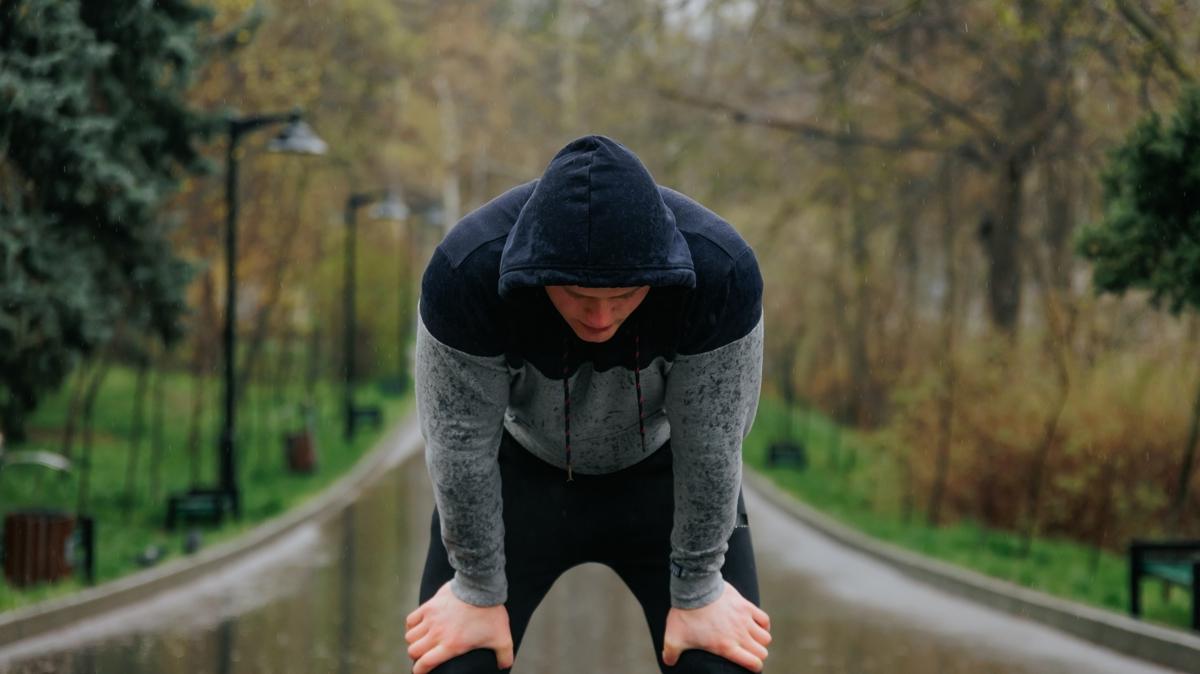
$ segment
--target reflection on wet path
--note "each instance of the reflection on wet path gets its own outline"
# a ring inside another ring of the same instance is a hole
[[[417,584],[424,558],[432,499],[423,463],[416,457],[384,475],[351,506],[320,524],[298,530],[276,546],[188,589],[66,633],[0,652],[0,673],[129,674],[384,674],[410,671],[403,639],[405,615],[415,606]],[[1117,672],[1132,674],[1163,672],[1045,629],[942,595],[840,548],[797,524],[752,494],[747,494],[766,610],[771,614],[775,639],[767,671],[781,673],[998,673]],[[587,564],[562,576],[534,617],[514,670],[523,674],[593,673],[655,674],[652,647],[640,609],[611,570]]]

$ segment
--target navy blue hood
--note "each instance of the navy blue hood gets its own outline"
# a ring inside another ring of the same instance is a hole
[[[555,155],[523,208],[507,238],[500,261],[499,294],[506,297],[518,288],[552,285],[573,285],[592,287],[675,286],[693,288],[697,282],[689,247],[676,225],[674,213],[667,207],[653,178],[635,154],[617,142],[604,136],[590,135],[572,141]]]

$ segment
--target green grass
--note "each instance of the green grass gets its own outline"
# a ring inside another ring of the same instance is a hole
[[[1127,614],[1129,603],[1127,559],[1123,556],[1068,540],[1036,538],[1027,554],[1022,554],[1021,538],[1013,532],[986,528],[971,520],[935,527],[927,525],[922,511],[905,518],[900,503],[901,472],[890,455],[871,441],[844,430],[819,413],[799,410],[793,414],[791,435],[807,448],[808,464],[805,470],[766,467],[767,446],[789,435],[784,407],[777,400],[763,399],[754,428],[744,447],[746,463],[804,502],[873,537],[951,563],[1053,595]],[[1189,627],[1190,598],[1184,589],[1147,580],[1142,591],[1143,615],[1146,620],[1180,628]]]
[[[136,488],[132,501],[125,496],[125,474],[131,435],[136,375],[131,369],[113,368],[96,401],[89,498],[86,511],[95,518],[97,534],[97,583],[111,580],[140,569],[134,558],[151,544],[165,545],[169,558],[182,555],[183,527],[170,534],[163,529],[166,495],[191,487],[192,459],[186,448],[191,416],[192,384],[189,376],[170,373],[163,380],[162,481],[159,493],[151,493],[150,480],[152,403],[148,396]],[[386,398],[373,386],[361,385],[355,397],[358,404],[380,404],[385,412],[381,430],[361,426],[352,444],[342,438],[341,388],[324,382],[317,387],[315,424],[318,458],[317,470],[311,475],[293,475],[286,470],[282,434],[302,427],[299,406],[302,396],[298,386],[281,394],[271,388],[252,385],[239,402],[237,443],[243,519],[203,531],[204,546],[228,539],[303,502],[346,472],[411,405],[411,397]],[[78,460],[74,472],[60,475],[38,467],[15,466],[0,472],[0,514],[23,507],[47,507],[75,512],[81,469]],[[29,440],[21,449],[59,451],[68,400],[66,389],[46,400],[29,423]],[[215,486],[220,383],[212,379],[206,389],[206,416],[201,426],[197,485]],[[75,579],[48,586],[15,589],[0,578],[0,612],[77,591],[83,584]],[[79,458],[83,439],[77,436],[73,453]]]

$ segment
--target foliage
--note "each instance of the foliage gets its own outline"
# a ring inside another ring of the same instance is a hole
[[[1047,489],[1039,514],[1040,531],[1119,554],[1131,539],[1164,536],[1174,476],[1176,434],[1163,429],[1186,429],[1187,409],[1176,398],[1200,372],[1194,365],[1180,366],[1178,353],[1165,348],[1158,352],[1107,355],[1086,368],[1073,357],[1071,365],[1076,377],[1075,391],[1067,400],[1047,457]],[[957,404],[952,408],[950,470],[946,493],[949,522],[968,519],[995,530],[1017,530],[1029,513],[1025,496],[1038,445],[1045,439],[1046,413],[1059,395],[1047,358],[1035,344],[1028,344],[1010,360],[990,363],[988,352],[975,348],[962,349],[955,355]],[[934,438],[938,437],[943,389],[937,373],[929,373],[894,390],[897,419],[886,432],[885,453],[905,478],[896,497],[880,509],[901,511],[905,498],[917,509],[924,507],[935,476]],[[1192,498],[1192,511],[1184,522],[1192,532],[1200,528],[1200,502]]]
[[[906,518],[898,504],[902,497],[898,490],[905,479],[893,447],[862,434],[842,430],[828,418],[812,410],[795,410],[804,420],[793,439],[803,442],[813,460],[805,471],[766,465],[766,446],[778,439],[785,408],[774,398],[764,399],[757,422],[745,445],[745,461],[787,491],[838,520],[876,538],[922,554],[1030,588],[1121,613],[1128,611],[1128,562],[1123,549],[1104,549],[1051,534],[1036,539],[1028,552],[1019,536],[970,516],[939,527],[930,526],[920,517]],[[1148,620],[1182,628],[1189,626],[1189,596],[1186,591],[1164,592],[1143,592],[1144,616]]]
[[[1162,50],[1194,53],[1195,35],[1164,31],[1152,48],[1141,40],[1144,28],[1194,23],[1195,8],[1162,5],[1136,26],[1099,3],[916,3],[880,0],[868,12],[827,0],[601,3],[574,0],[410,2],[355,0],[313,13],[302,0],[278,0],[251,42],[212,63],[195,94],[208,108],[235,102],[245,113],[301,105],[344,165],[249,154],[243,170],[243,330],[265,318],[269,334],[314,334],[323,355],[340,353],[341,207],[349,191],[398,183],[412,203],[440,201],[445,212],[466,212],[520,181],[536,178],[555,149],[582,132],[608,133],[635,148],[660,183],[686,192],[730,220],[755,248],[766,280],[768,386],[842,419],[868,419],[896,437],[895,457],[910,451],[912,503],[923,508],[935,473],[931,437],[940,432],[940,400],[953,395],[945,508],[948,522],[969,515],[997,528],[1017,526],[1027,508],[1026,486],[1040,446],[1047,447],[1039,529],[1111,548],[1161,516],[1172,460],[1168,438],[1186,424],[1184,373],[1168,356],[1197,352],[1197,336],[1127,302],[1097,300],[1075,288],[1069,236],[1098,203],[1093,168],[1123,132],[1123,121],[1170,98],[1174,84]],[[397,234],[365,217],[359,220],[359,364],[376,373],[392,370],[409,304],[397,301],[440,233],[413,218]],[[994,341],[989,274],[995,255],[1011,253],[1024,296],[1013,341]],[[216,257],[211,225],[219,216],[220,186],[196,183],[183,246],[194,258]],[[980,241],[983,227],[1004,205],[1010,210],[1008,250]],[[195,346],[216,343],[218,307],[197,311]],[[251,0],[219,0],[217,25],[237,26],[252,6]],[[1131,376],[1128,367],[1154,382],[1145,400],[1124,398]],[[1050,308],[1077,317],[1073,335],[1047,325]],[[1105,466],[1137,485],[1124,496],[1110,482]],[[1048,434],[1048,413],[1064,400],[1063,420]],[[326,375],[341,371],[337,356],[318,358]],[[1014,196],[1010,168],[1020,169]]]
[[[1115,148],[1103,176],[1104,214],[1101,221],[1082,230],[1077,245],[1079,252],[1093,263],[1094,283],[1098,291],[1120,294],[1135,288],[1149,291],[1151,300],[1177,314],[1186,307],[1200,311],[1200,87],[1191,87],[1181,97],[1177,109],[1166,124],[1160,115],[1152,114],[1138,124],[1124,143]]]
[[[798,429],[835,437],[823,415],[877,426],[877,451],[841,452],[838,465],[888,519],[921,513],[937,491],[950,529],[972,520],[998,537],[1032,512],[1038,531],[1113,552],[1134,535],[1158,535],[1178,462],[1174,439],[1184,436],[1200,347],[1200,314],[1177,320],[1134,298],[1095,295],[1076,282],[1080,263],[1070,244],[1078,224],[1099,220],[1104,184],[1095,174],[1109,148],[1122,144],[1130,121],[1174,102],[1200,51],[1196,3],[972,0],[960,3],[875,0],[862,6],[829,0],[733,0],[603,3],[584,0],[356,0],[314,4],[306,0],[209,0],[213,13],[206,57],[185,100],[200,109],[261,113],[301,107],[333,157],[303,160],[264,153],[267,130],[242,144],[238,328],[244,346],[237,372],[250,381],[304,367],[313,380],[341,375],[342,208],[350,192],[400,186],[415,215],[400,227],[359,218],[359,362],[362,374],[394,372],[411,333],[416,278],[441,229],[427,214],[463,214],[517,183],[537,177],[556,148],[582,132],[608,133],[635,149],[660,183],[684,191],[727,218],[755,248],[766,281],[767,388],[811,405],[815,414],[795,417]],[[0,248],[18,251],[39,240],[35,281],[12,281],[12,254],[0,257],[0,293],[25,292],[43,313],[20,328],[27,341],[65,314],[90,346],[106,341],[128,298],[93,277],[106,255],[74,261],[91,230],[66,230],[32,207],[6,149],[0,176],[5,213]],[[192,179],[172,201],[182,225],[169,233],[175,251],[200,269],[188,288],[187,353],[192,371],[213,375],[220,356],[223,183]],[[51,373],[70,368],[73,350],[25,348],[22,367]],[[258,358],[255,344],[307,344],[310,358]],[[860,493],[839,481],[817,479],[831,509]],[[0,7],[44,6],[47,17],[106,3],[0,2]],[[1182,254],[1148,238],[1137,263]],[[214,395],[197,395],[192,412],[209,432]],[[81,50],[54,67],[67,72],[104,57]],[[215,165],[222,161],[223,137],[201,149]],[[1183,523],[1200,527],[1200,502],[1193,496]],[[5,65],[0,82],[26,75]],[[1043,492],[1030,498],[1034,473]]]
[[[121,324],[156,334],[167,342],[178,339],[188,270],[172,249],[160,204],[177,187],[181,172],[201,168],[195,144],[208,124],[185,100],[186,89],[198,59],[195,38],[208,13],[185,0],[97,2],[45,0],[7,0],[0,4],[0,329],[0,416],[10,439],[20,439],[24,417],[47,391],[54,390],[77,362],[110,339]]]

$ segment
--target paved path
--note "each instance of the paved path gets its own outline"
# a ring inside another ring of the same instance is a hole
[[[431,497],[423,464],[418,459],[405,462],[381,478],[350,509],[301,530],[225,572],[141,606],[0,652],[0,673],[61,672],[65,674],[241,674],[310,673],[371,674],[409,671],[403,643],[403,617],[415,604],[415,590],[427,540]],[[749,493],[747,497],[767,611],[773,616],[775,641],[767,671],[781,673],[1042,673],[1070,672],[1140,674],[1165,672],[1028,622],[988,610],[930,589],[831,542]],[[595,673],[654,674],[653,655],[640,610],[614,574],[602,566],[588,565],[572,570],[557,583],[534,618],[515,670],[523,674]]]

